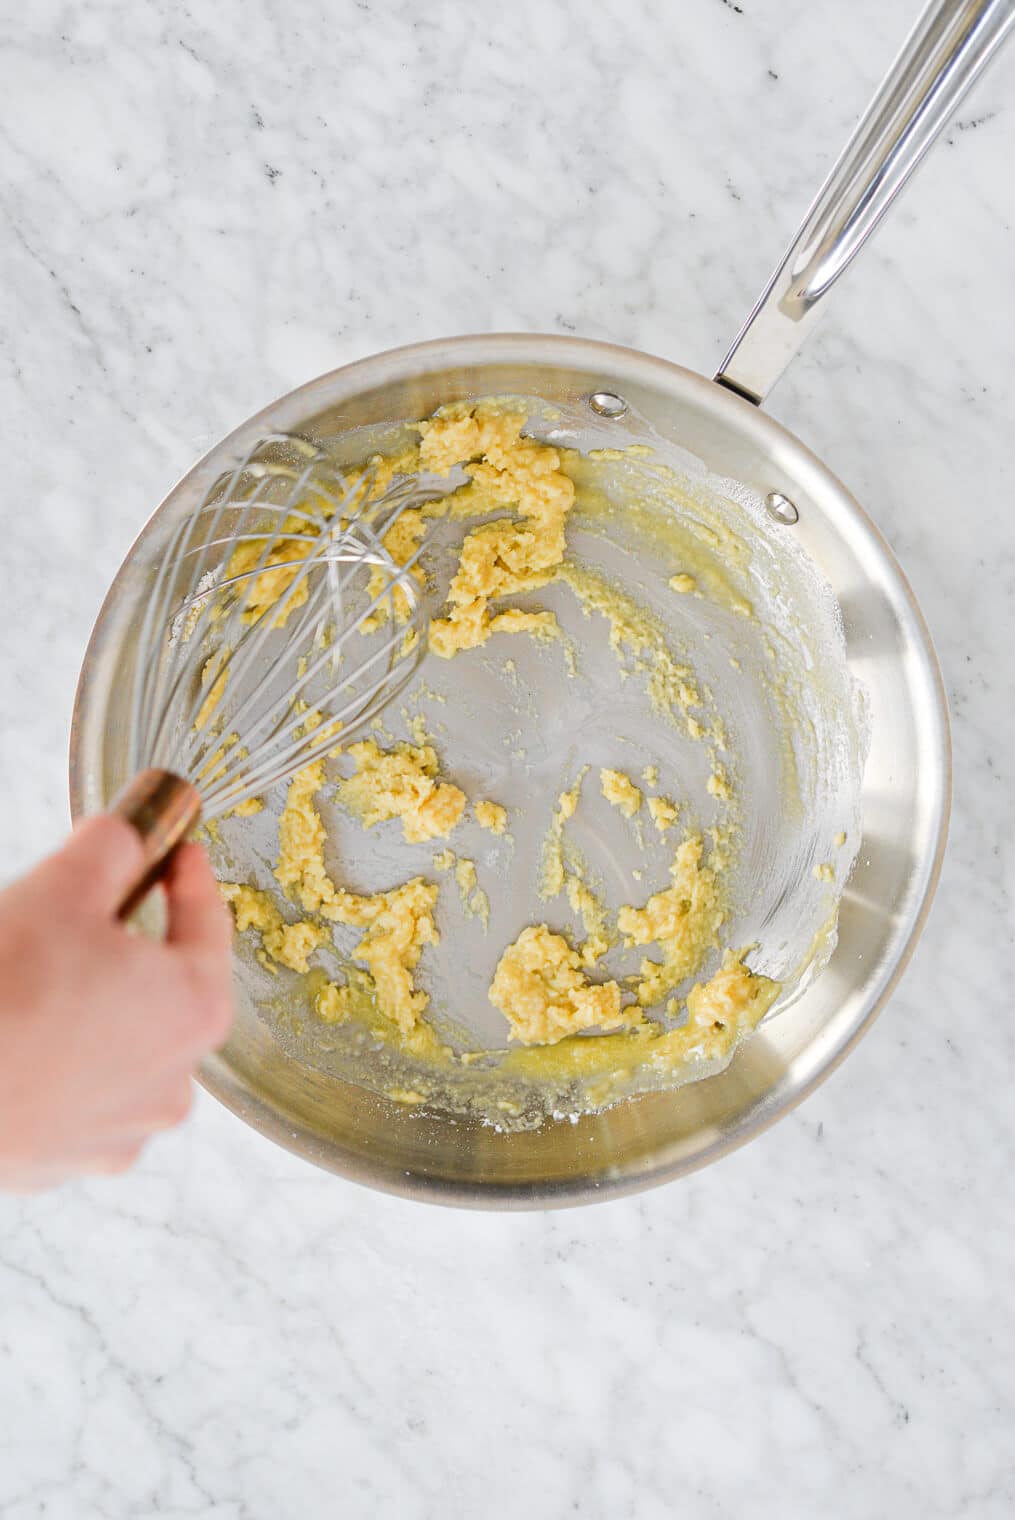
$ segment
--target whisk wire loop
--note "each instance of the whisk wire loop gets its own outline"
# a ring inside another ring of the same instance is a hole
[[[274,435],[260,440],[213,484],[197,508],[175,526],[158,566],[143,620],[133,678],[129,751],[134,774],[153,769],[176,775],[199,790],[204,819],[212,819],[254,797],[353,735],[405,687],[426,651],[426,617],[419,576],[421,541],[400,563],[385,543],[401,515],[449,493],[462,481],[453,477],[396,477],[379,493],[374,468],[347,474],[317,446],[303,439]]]

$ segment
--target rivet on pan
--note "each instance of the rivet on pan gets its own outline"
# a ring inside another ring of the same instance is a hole
[[[799,512],[794,502],[780,492],[771,492],[765,498],[765,506],[770,517],[775,521],[783,525],[790,526],[796,524],[799,519]]]
[[[604,417],[612,419],[618,419],[625,415],[628,410],[628,404],[620,395],[600,390],[589,397],[589,404],[592,410]]]

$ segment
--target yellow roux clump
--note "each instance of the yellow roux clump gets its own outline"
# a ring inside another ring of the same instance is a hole
[[[693,987],[687,996],[688,1028],[718,1032],[732,1030],[735,1035],[743,1024],[752,1029],[771,1005],[780,990],[779,983],[749,970],[743,965],[742,956],[726,950],[720,970],[712,978]]]
[[[663,797],[650,797],[647,802],[647,806],[656,828],[659,833],[666,833],[673,825],[678,817],[679,808],[670,800]]]
[[[350,899],[350,894],[340,894],[346,901],[332,909],[325,905],[322,912],[342,923],[367,929],[356,950],[356,958],[364,962],[373,976],[378,1004],[382,1011],[406,1033],[413,1028],[429,1002],[427,994],[414,987],[413,974],[424,946],[438,940],[433,915],[439,887],[418,877],[386,893]]]
[[[560,456],[554,448],[521,436],[524,414],[462,404],[421,425],[420,467],[443,473],[463,462],[471,482],[456,495],[455,515],[479,515],[504,507],[516,515],[481,525],[467,533],[448,595],[450,613],[430,625],[430,648],[445,658],[486,642],[493,632],[552,631],[557,627],[553,614],[513,610],[491,613],[490,600],[543,586],[564,558],[565,519],[575,500],[575,486],[560,470]]]
[[[645,1007],[660,1001],[680,983],[698,970],[708,952],[717,946],[717,933],[724,916],[713,871],[701,864],[703,848],[701,838],[693,835],[679,847],[671,870],[672,886],[651,896],[643,907],[624,906],[618,912],[618,927],[629,947],[657,943],[662,953],[662,961],[645,958],[641,964],[641,977],[637,989],[638,1000]]]
[[[256,621],[265,611],[281,601],[282,605],[275,620],[275,627],[283,627],[291,614],[306,603],[309,593],[309,584],[306,578],[290,593],[290,588],[299,573],[299,565],[292,562],[305,559],[314,548],[315,537],[308,533],[306,520],[293,515],[283,526],[283,530],[292,536],[281,538],[276,547],[265,561],[265,567],[250,583],[246,590],[243,620],[249,623]],[[230,557],[226,575],[231,578],[254,570],[261,560],[265,541],[253,539],[237,545]]]
[[[327,933],[306,920],[287,925],[275,903],[267,893],[245,885],[223,882],[219,886],[220,893],[233,910],[238,932],[251,927],[261,933],[264,949],[272,961],[300,973],[306,973],[309,968],[308,956],[331,938]]]
[[[257,814],[264,810],[264,802],[259,798],[254,797],[248,799],[229,811],[225,816],[249,817]]]
[[[382,751],[373,739],[350,745],[347,752],[356,763],[356,773],[338,786],[339,798],[360,820],[366,828],[395,817],[401,818],[404,840],[414,843],[447,836],[459,821],[466,805],[466,796],[457,786],[436,780],[439,766],[436,750],[429,744],[418,746],[399,744],[391,751]]]
[[[584,1028],[615,1029],[627,1021],[621,1009],[621,989],[615,981],[593,985],[585,975],[579,955],[563,938],[542,925],[527,927],[502,955],[489,990],[489,999],[509,1020],[512,1036],[525,1044],[551,1045]]]
[[[306,911],[319,913],[326,919],[367,930],[356,948],[355,957],[366,965],[374,980],[378,1008],[404,1031],[411,1031],[428,1004],[428,995],[414,986],[413,975],[424,946],[438,939],[433,917],[439,887],[417,877],[384,893],[362,896],[337,888],[328,874],[324,859],[325,831],[313,799],[323,783],[324,762],[319,760],[299,773],[290,784],[286,805],[279,823],[279,858],[275,874],[282,887],[299,901]]]
[[[600,769],[601,792],[604,798],[621,811],[625,817],[631,818],[640,809],[642,801],[642,792],[625,773],[611,769]]]
[[[507,810],[501,805],[488,800],[476,802],[475,809],[476,819],[480,826],[495,835],[500,836],[505,833],[508,819]]]
[[[552,1048],[515,1048],[505,1058],[506,1070],[533,1077],[582,1078],[593,1084],[586,1089],[595,1101],[608,1101],[623,1091],[623,1078],[644,1065],[665,1077],[677,1076],[692,1063],[712,1063],[726,1061],[741,1038],[758,1024],[779,994],[781,984],[753,973],[742,964],[742,954],[726,953],[722,967],[711,979],[694,987],[688,997],[688,1018],[679,1028],[669,1030],[648,1020],[633,1021],[628,1032],[563,1039]]]

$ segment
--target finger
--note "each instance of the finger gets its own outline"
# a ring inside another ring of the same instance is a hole
[[[123,898],[135,883],[143,866],[144,854],[140,837],[132,826],[115,814],[99,814],[82,821],[61,849],[40,864],[30,875],[28,883],[56,902],[69,900],[77,908],[107,916],[115,914]]]
[[[172,945],[205,953],[227,973],[232,936],[231,917],[222,899],[206,853],[200,845],[187,844],[180,847],[173,857],[165,880],[168,910],[167,942]]]
[[[173,972],[180,973],[183,992],[172,1021],[173,1048],[176,1054],[187,1054],[190,1074],[194,1072],[207,1055],[223,1046],[229,1037],[234,1017],[232,986],[231,928],[227,919],[221,942],[216,945],[217,931],[207,929],[207,918],[217,904],[194,910],[191,903],[186,911],[194,918],[193,933],[187,923],[178,932],[178,940],[164,952],[178,959]]]

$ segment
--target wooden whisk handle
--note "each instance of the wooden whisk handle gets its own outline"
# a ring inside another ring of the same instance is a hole
[[[175,850],[201,818],[202,805],[200,795],[192,784],[171,772],[154,768],[141,771],[118,795],[109,809],[129,822],[140,837],[144,850],[143,862],[136,881],[128,891],[118,909],[118,917],[122,920],[128,918],[165,871]]]

